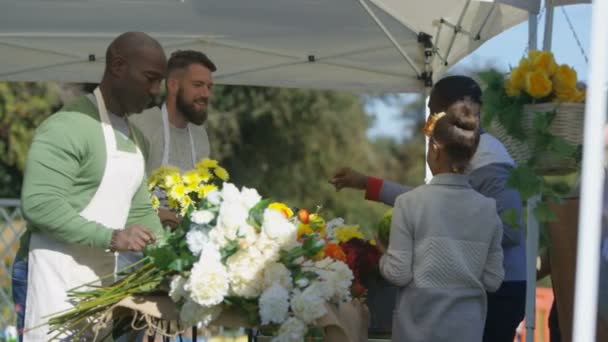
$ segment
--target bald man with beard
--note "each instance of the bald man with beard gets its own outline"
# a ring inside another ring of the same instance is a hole
[[[128,115],[143,111],[160,92],[160,84],[166,73],[166,57],[159,43],[148,35],[138,32],[128,32],[117,37],[107,49],[105,70],[99,87],[91,94],[79,97],[45,120],[37,130],[28,155],[21,200],[23,215],[27,222],[27,230],[23,237],[17,260],[27,261],[27,288],[24,339],[28,341],[44,341],[49,339],[47,322],[48,316],[73,307],[67,300],[67,290],[91,282],[101,286],[99,279],[120,268],[121,253],[142,251],[162,230],[161,224],[150,202],[145,180],[145,158],[149,151],[142,133],[129,124]],[[75,336],[61,335],[60,340],[73,340]],[[92,334],[80,338],[92,341]]]

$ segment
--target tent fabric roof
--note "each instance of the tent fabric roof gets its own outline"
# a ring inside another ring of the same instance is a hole
[[[158,39],[168,53],[178,49],[196,49],[205,52],[219,67],[214,76],[217,83],[230,84],[347,90],[357,92],[405,92],[422,90],[425,84],[420,78],[422,72],[427,71],[436,79],[451,66],[495,35],[527,19],[529,12],[538,12],[540,0],[527,1],[519,0],[434,0],[416,1],[384,0],[259,0],[253,1],[225,0],[15,0],[0,2],[0,79],[15,81],[97,82],[101,78],[106,47],[115,36],[124,31],[144,31]],[[424,45],[417,40],[421,32],[431,35],[435,53],[432,58],[425,58]],[[365,4],[395,40],[409,61],[399,51],[366,10]]]

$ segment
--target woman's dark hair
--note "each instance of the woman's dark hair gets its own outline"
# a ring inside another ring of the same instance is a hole
[[[451,169],[455,172],[463,173],[476,151],[480,138],[480,125],[478,116],[469,109],[471,108],[464,103],[458,102],[448,107],[445,115],[436,122],[433,132],[432,139],[444,148],[450,158],[451,164]]]

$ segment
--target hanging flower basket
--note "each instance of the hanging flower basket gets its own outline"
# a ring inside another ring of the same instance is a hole
[[[483,95],[483,124],[487,130],[501,140],[518,165],[532,168],[537,175],[566,174],[576,170],[582,141],[585,93],[584,86],[579,83],[576,71],[566,64],[558,64],[551,53],[546,51],[529,51],[528,56],[521,59],[518,66],[514,68],[506,75],[495,70],[479,73],[486,86]]]
[[[527,163],[533,155],[533,147],[537,138],[533,132],[534,118],[539,113],[555,112],[555,116],[549,127],[549,132],[553,135],[563,139],[570,144],[577,146],[582,145],[585,104],[581,103],[571,103],[567,102],[561,103],[550,102],[546,103],[524,105],[521,123],[525,134],[530,138],[522,141],[509,134],[503,125],[496,119],[491,122],[487,130],[502,142],[518,165]],[[534,167],[538,173],[546,175],[553,175],[566,174],[575,171],[578,163],[574,156],[564,157],[557,152],[549,150],[539,154]]]

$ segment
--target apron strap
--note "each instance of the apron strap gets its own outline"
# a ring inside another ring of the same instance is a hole
[[[114,131],[110,122],[103,96],[99,88],[95,88],[94,93],[98,108],[103,133],[105,139],[106,151],[108,155],[117,149],[115,136]]]

